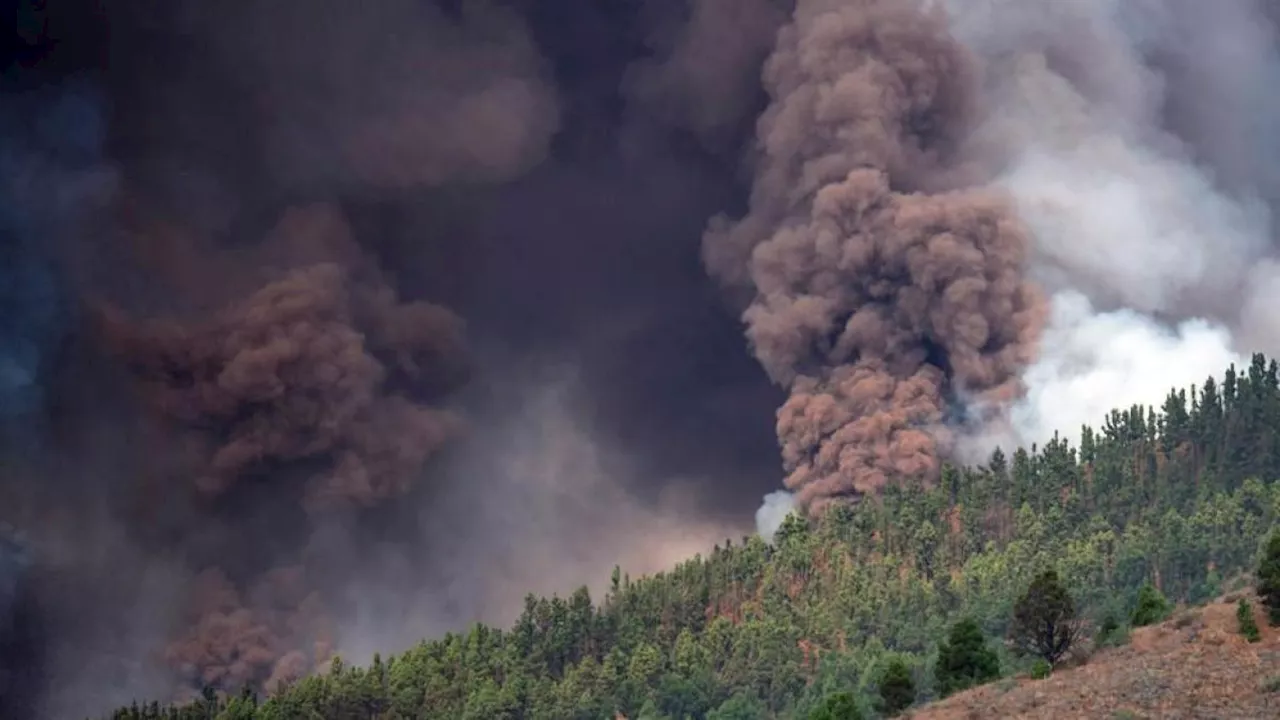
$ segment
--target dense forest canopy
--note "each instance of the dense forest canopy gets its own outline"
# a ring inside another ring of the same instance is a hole
[[[1093,628],[1107,616],[1127,618],[1141,588],[1149,582],[1175,602],[1203,603],[1255,566],[1261,541],[1280,517],[1280,383],[1276,363],[1256,354],[1247,368],[1229,368],[1222,377],[1170,392],[1161,407],[1116,408],[1098,427],[1082,427],[1078,445],[1058,437],[1042,447],[995,452],[981,467],[946,467],[940,483],[928,486],[908,478],[889,487],[879,501],[834,506],[817,522],[790,516],[770,543],[756,535],[729,542],[654,576],[633,578],[616,569],[607,595],[595,602],[584,587],[564,597],[527,597],[522,617],[509,629],[475,626],[357,668],[335,659],[330,670],[260,698],[233,687],[211,687],[207,698],[182,707],[136,706],[116,711],[112,720],[188,719],[281,720],[286,718],[595,719],[607,717],[741,719],[802,717],[834,694],[851,691],[865,713],[875,712],[875,688],[885,664],[902,659],[911,669],[924,700],[940,692],[933,675],[939,642],[957,618],[974,618],[989,637],[1005,635],[1014,604],[1037,573],[1054,567]],[[1025,668],[1027,662],[999,646],[1004,672]]]

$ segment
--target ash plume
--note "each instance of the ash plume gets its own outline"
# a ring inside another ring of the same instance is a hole
[[[156,322],[138,327],[112,316],[105,322],[110,341],[146,386],[152,403],[170,422],[208,436],[208,451],[192,478],[201,494],[214,498],[267,469],[286,477],[276,466],[319,460],[325,469],[309,473],[303,504],[313,510],[344,504],[368,506],[405,493],[425,461],[458,430],[458,419],[449,412],[428,407],[420,396],[447,391],[461,378],[462,322],[445,308],[423,302],[401,303],[376,274],[363,279],[335,261],[294,268],[201,325]],[[321,225],[342,222],[322,207]],[[336,236],[351,244],[348,233],[339,227]],[[293,222],[310,232],[316,223]]]
[[[338,513],[369,508],[404,497],[423,476],[426,465],[462,429],[459,417],[435,404],[465,378],[461,320],[444,308],[424,302],[401,303],[376,268],[362,256],[341,216],[325,205],[288,210],[248,268],[261,273],[276,262],[288,270],[204,321],[152,320],[139,323],[110,307],[103,309],[101,325],[107,347],[131,369],[172,445],[188,450],[156,472],[188,484],[196,518],[238,512],[244,499],[266,494],[304,509],[314,524]],[[242,605],[234,581],[215,565],[191,586],[193,616],[186,636],[166,656],[196,687],[270,686],[320,665],[327,657],[295,651],[315,627],[298,616],[317,614],[318,597],[306,589],[304,569],[254,568],[239,580],[270,589],[285,575],[294,588],[280,595],[266,615],[257,605]],[[271,544],[248,523],[235,523],[193,544],[192,562],[205,562],[247,542]],[[158,476],[148,485],[163,496],[185,498],[170,487],[156,488]],[[272,558],[278,562],[301,561],[302,533],[296,557]],[[234,539],[217,537],[221,533],[242,535]],[[221,264],[211,257],[205,267]]]
[[[698,239],[707,216],[736,202],[739,144],[764,98],[756,79],[780,15],[759,2],[741,19],[751,38],[690,78],[703,37],[730,38],[714,17],[739,6],[667,0],[573,7],[521,2],[392,2],[353,16],[343,4],[240,0],[216,6],[196,2],[26,5],[32,41],[5,55],[3,148],[0,210],[29,209],[18,243],[0,248],[19,292],[0,294],[12,323],[0,326],[0,361],[16,360],[22,373],[0,379],[0,392],[23,401],[22,426],[38,429],[38,444],[0,443],[0,516],[31,532],[33,636],[0,655],[0,668],[27,668],[44,680],[0,712],[39,720],[96,714],[129,701],[251,686],[266,689],[310,671],[336,650],[351,659],[474,620],[501,621],[528,589],[557,593],[605,581],[612,564],[681,556],[740,531],[753,499],[775,480],[768,419],[778,397],[742,349],[738,330],[701,268]],[[524,399],[545,385],[529,369],[565,357],[581,378],[573,411]],[[710,113],[689,100],[709,88],[723,93]],[[79,94],[66,123],[40,122]],[[523,580],[499,582],[488,567],[520,568]]]
[[[298,567],[281,567],[268,572],[243,594],[220,570],[210,569],[195,577],[189,589],[192,600],[186,619],[187,634],[164,649],[164,659],[183,676],[198,683],[199,687],[229,688],[236,687],[259,687],[274,691],[282,683],[294,681],[318,669],[331,655],[333,648],[332,632],[323,602],[315,592],[308,590],[302,569]]]
[[[788,18],[794,0],[691,0],[687,3],[666,5],[680,11],[679,16],[654,18],[654,29],[647,41],[654,53],[629,67],[624,87],[630,100],[662,123],[690,130],[699,141],[714,150],[738,152],[744,124],[753,120],[764,98],[759,79],[760,68],[773,47],[777,32]]]
[[[749,213],[740,220],[714,222],[704,240],[709,270],[732,288],[745,288],[755,296],[743,314],[751,347],[772,379],[790,390],[776,423],[790,490],[811,513],[819,513],[831,502],[873,493],[902,476],[930,476],[937,472],[948,406],[963,394],[970,402],[1003,406],[1019,397],[1021,371],[1031,359],[1042,318],[1041,303],[1023,274],[1028,234],[1009,206],[996,193],[962,187],[958,153],[971,117],[976,78],[971,56],[949,36],[943,17],[913,2],[800,0],[765,67],[764,78],[771,102],[758,124],[758,152]]]

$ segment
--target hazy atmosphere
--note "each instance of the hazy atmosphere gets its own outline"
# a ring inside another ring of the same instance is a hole
[[[17,23],[6,37],[0,95],[0,717],[80,718],[141,697],[175,698],[205,686],[269,688],[325,665],[333,652],[358,661],[476,621],[510,623],[527,594],[604,588],[616,563],[632,574],[660,571],[727,538],[772,529],[792,507],[814,515],[908,477],[934,478],[946,461],[983,461],[994,448],[1041,443],[1128,403],[1160,403],[1170,386],[1197,383],[1253,351],[1280,352],[1280,253],[1271,215],[1280,199],[1279,11],[1267,0],[381,0],[364,8],[333,0],[15,2]]]

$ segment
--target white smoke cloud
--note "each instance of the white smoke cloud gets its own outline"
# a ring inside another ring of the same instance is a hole
[[[1187,387],[1244,360],[1241,354],[1280,347],[1280,325],[1267,310],[1280,298],[1280,266],[1266,259],[1273,255],[1268,178],[1245,169],[1223,134],[1243,132],[1273,107],[1248,103],[1239,77],[1275,76],[1275,49],[1264,50],[1256,31],[1244,38],[1245,52],[1231,52],[1225,33],[1251,18],[1255,26],[1264,23],[1251,0],[1213,4],[1220,12],[1180,0],[1084,0],[1067,4],[1048,0],[949,1],[954,33],[983,59],[988,72],[983,105],[985,119],[973,136],[974,154],[993,163],[995,185],[1010,194],[1033,235],[1032,273],[1050,295],[1052,312],[1038,359],[1024,374],[1029,394],[1011,412],[1012,430],[998,438],[1008,443],[1045,442],[1057,429],[1073,439],[1082,424],[1097,424],[1110,409],[1137,403],[1159,405],[1171,387]],[[1198,93],[1231,105],[1236,117],[1172,117],[1174,102]],[[1189,47],[1188,35],[1199,38],[1200,56],[1215,64],[1190,78],[1172,59]],[[1247,182],[1225,183],[1227,174]]]
[[[1230,348],[1231,338],[1225,327],[1200,319],[1187,320],[1171,328],[1159,325],[1141,313],[1126,309],[1099,314],[1084,295],[1065,290],[1054,297],[1051,323],[1042,341],[1042,356],[1024,373],[1030,392],[1012,411],[1012,422],[1023,442],[1045,443],[1057,430],[1073,441],[1082,425],[1096,425],[1110,410],[1140,404],[1159,405],[1171,388],[1201,384],[1207,376],[1218,376],[1229,364],[1248,365]]]
[[[761,506],[757,511],[755,516],[757,533],[767,542],[772,542],[777,531],[790,513],[796,508],[793,494],[782,489],[768,494],[764,498]]]

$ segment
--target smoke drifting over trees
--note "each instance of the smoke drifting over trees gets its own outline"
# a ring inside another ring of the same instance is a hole
[[[22,592],[39,612],[25,637],[0,640],[0,665],[42,668],[44,698],[0,698],[0,715],[68,717],[170,690],[269,684],[306,672],[335,650],[360,654],[479,618],[503,619],[526,593],[606,580],[614,562],[669,558],[746,529],[762,495],[784,483],[760,511],[771,528],[795,499],[812,513],[1000,444],[1038,441],[1123,401],[1152,402],[1172,384],[1196,382],[1242,351],[1276,351],[1280,333],[1267,310],[1280,285],[1270,209],[1280,195],[1269,132],[1280,109],[1263,91],[1280,78],[1274,14],[1262,0],[1057,3],[1021,0],[629,0],[617,3],[456,0],[393,0],[359,12],[335,0],[19,4],[17,32],[6,39],[0,141],[0,517],[29,533]]]
[[[1102,1],[1076,4],[946,1],[953,34],[982,60],[986,69],[979,105],[984,109],[971,145],[1032,230],[1031,277],[1050,295],[1050,317],[1038,359],[1024,376],[1030,392],[1014,409],[1010,427],[992,432],[999,441],[1045,441],[1058,429],[1069,432],[1115,403],[1158,403],[1159,386],[1199,383],[1217,367],[1252,351],[1274,352],[1280,335],[1263,307],[1274,297],[1275,225],[1274,125],[1279,107],[1268,88],[1280,77],[1280,48],[1271,2],[1243,0],[1207,5],[1184,0]]]

